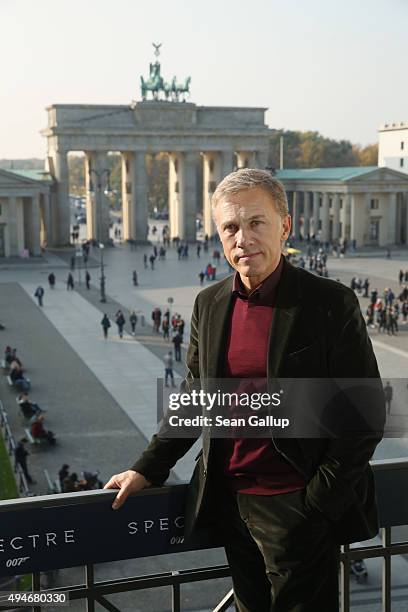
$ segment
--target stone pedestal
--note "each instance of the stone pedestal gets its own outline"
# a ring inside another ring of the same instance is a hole
[[[55,150],[50,153],[53,170],[57,184],[57,190],[51,222],[51,243],[56,246],[68,245],[70,242],[70,217],[69,194],[69,173],[67,155],[67,151],[63,150]]]

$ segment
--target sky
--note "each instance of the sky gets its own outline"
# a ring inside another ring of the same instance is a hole
[[[200,0],[0,0],[0,55],[2,62],[0,93],[0,158],[45,157],[46,141],[38,132],[46,126],[46,107],[56,103],[127,104],[140,98],[140,75],[148,76],[150,62],[154,60],[152,42],[161,43],[162,76],[169,80],[176,74],[179,82],[192,75],[190,102],[202,105],[267,107],[266,122],[271,128],[321,132],[326,137],[349,140],[364,145],[377,142],[377,128],[384,122],[408,121],[408,81],[406,77],[408,50],[408,0]]]

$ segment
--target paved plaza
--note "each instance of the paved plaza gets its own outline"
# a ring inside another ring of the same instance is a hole
[[[156,380],[164,374],[163,355],[173,346],[151,330],[151,312],[154,307],[167,308],[169,297],[173,298],[172,311],[180,313],[186,322],[185,339],[189,334],[189,322],[194,299],[200,289],[198,274],[211,260],[212,247],[198,259],[192,245],[188,259],[179,261],[175,248],[168,249],[165,262],[156,260],[155,270],[144,269],[143,255],[151,252],[151,247],[139,247],[133,252],[128,245],[116,243],[115,248],[105,250],[107,304],[99,302],[99,251],[95,248],[90,259],[91,288],[88,292],[84,285],[84,271],[74,270],[75,291],[67,291],[65,282],[69,271],[69,261],[72,251],[61,250],[24,264],[0,262],[0,320],[7,328],[0,333],[2,352],[6,343],[16,347],[32,382],[31,397],[47,410],[47,426],[57,434],[58,443],[54,450],[34,450],[29,458],[30,471],[37,482],[32,488],[34,493],[46,493],[45,468],[54,480],[58,470],[66,461],[74,472],[99,469],[102,480],[107,480],[112,473],[126,469],[144,448],[156,425]],[[408,268],[408,252],[400,252],[390,260],[374,253],[340,259],[328,258],[329,275],[349,285],[352,276],[369,277],[372,288],[398,290],[397,274],[400,268]],[[206,551],[152,559],[105,564],[98,567],[97,578],[109,578],[140,573],[150,573],[225,562],[221,551]],[[407,378],[408,370],[408,325],[401,325],[399,335],[391,337],[369,330],[383,376],[395,379]],[[184,608],[193,610],[206,609],[217,602],[228,589],[228,579],[208,588],[182,587]],[[368,561],[370,579],[368,585],[352,587],[357,610],[379,610],[380,563]],[[127,612],[146,609],[165,610],[169,608],[169,592],[159,589],[155,594],[148,592],[137,595],[120,595],[120,608]],[[16,439],[23,434],[24,425],[19,417],[14,393],[1,376],[0,396],[6,408]],[[407,565],[405,558],[394,559],[395,610],[406,610],[408,591],[405,580]],[[382,441],[375,458],[407,457],[408,444],[406,439],[397,438]],[[139,318],[135,337],[131,336],[128,323],[123,340],[119,339],[113,317],[119,307],[128,321],[130,310],[137,310]],[[172,475],[173,480],[189,480],[196,451],[192,450],[176,467]],[[112,320],[108,341],[104,340],[100,323],[104,311]],[[39,309],[33,294],[39,283],[45,288],[44,307]],[[56,287],[52,292],[48,287],[47,276],[52,270],[56,277]],[[78,569],[64,572],[66,580],[80,580]],[[222,259],[216,275],[219,280],[229,272]],[[138,270],[139,286],[133,287],[132,270]],[[183,377],[185,365],[176,363],[176,374]],[[141,325],[141,314],[145,316],[145,326]],[[361,297],[363,311],[367,301]],[[73,611],[85,609],[78,604]]]

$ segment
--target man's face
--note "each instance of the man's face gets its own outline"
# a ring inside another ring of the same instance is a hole
[[[252,290],[274,271],[280,261],[281,251],[281,242],[287,239],[291,225],[291,219],[289,215],[282,218],[276,210],[273,198],[266,190],[258,187],[242,190],[236,194],[227,196],[219,202],[215,210],[215,220],[226,257],[232,267],[239,272],[242,282],[248,290]]]

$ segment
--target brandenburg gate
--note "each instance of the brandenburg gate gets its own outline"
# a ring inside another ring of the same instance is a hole
[[[150,64],[150,80],[141,82],[142,100],[129,105],[70,105],[58,104],[48,107],[48,127],[41,132],[48,140],[48,166],[55,179],[55,197],[50,242],[55,245],[69,244],[70,234],[69,177],[67,156],[70,151],[84,152],[87,201],[87,226],[88,238],[107,242],[109,227],[109,211],[108,200],[101,188],[95,190],[96,176],[101,175],[106,167],[107,152],[120,152],[122,159],[122,180],[123,238],[144,242],[147,234],[148,205],[146,155],[167,152],[169,163],[169,216],[171,237],[179,236],[182,240],[195,241],[196,231],[196,215],[202,206],[205,233],[212,235],[214,231],[211,215],[210,198],[219,180],[236,167],[263,167],[267,165],[269,129],[265,122],[265,108],[199,106],[184,100],[189,88],[189,77],[183,85],[177,85],[175,77],[172,82],[166,84],[160,74],[160,65],[157,59],[159,45],[155,45],[157,62]],[[199,193],[200,171],[202,175],[203,193]],[[153,99],[146,99],[150,91]]]

